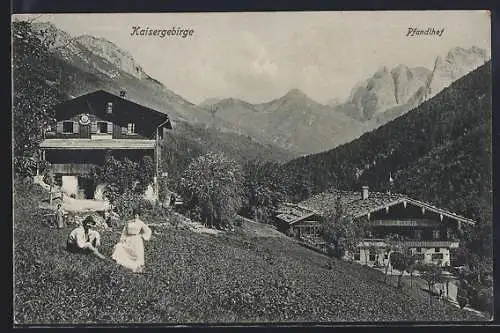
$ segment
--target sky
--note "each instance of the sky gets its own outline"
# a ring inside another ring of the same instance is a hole
[[[49,21],[74,36],[87,34],[108,39],[119,47],[128,51],[147,73],[181,96],[196,104],[208,98],[239,98],[251,103],[266,102],[281,96],[291,89],[299,89],[318,102],[325,103],[332,99],[346,100],[355,85],[370,76],[382,66],[393,67],[399,64],[432,68],[436,56],[446,56],[447,52],[454,47],[468,48],[475,46],[486,49],[489,55],[491,47],[490,28],[490,14],[486,11],[416,11],[382,12],[368,11],[364,12],[293,12],[195,13],[107,14],[44,14],[36,19],[41,22]],[[188,38],[131,35],[134,26],[153,29],[167,29],[178,28],[195,30]],[[444,30],[442,36],[406,36],[410,28]]]

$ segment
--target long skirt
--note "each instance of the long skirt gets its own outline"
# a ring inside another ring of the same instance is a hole
[[[144,254],[144,247],[143,240],[141,235],[130,235],[132,236],[127,236],[124,240],[116,244],[112,255],[112,259],[116,261],[118,264],[130,269],[135,272],[141,272],[145,263]]]

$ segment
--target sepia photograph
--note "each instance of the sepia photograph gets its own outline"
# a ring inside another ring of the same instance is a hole
[[[164,325],[371,324],[392,322],[423,323],[485,323],[494,320],[493,234],[491,13],[486,10],[424,10],[420,11],[344,11],[144,13],[48,13],[11,15],[13,246],[13,326],[160,324]]]

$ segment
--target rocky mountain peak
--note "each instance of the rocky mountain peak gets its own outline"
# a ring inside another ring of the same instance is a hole
[[[86,35],[77,37],[77,41],[95,54],[107,60],[120,69],[140,79],[148,77],[139,64],[134,59],[131,54],[124,50],[105,38]]]
[[[309,99],[309,97],[303,92],[299,89],[295,88],[290,90],[282,97],[287,98],[298,98]]]
[[[437,57],[435,70],[430,85],[430,98],[452,83],[473,70],[482,65],[486,62],[487,58],[486,50],[473,46],[469,48],[455,47],[449,51],[444,58],[440,57]]]

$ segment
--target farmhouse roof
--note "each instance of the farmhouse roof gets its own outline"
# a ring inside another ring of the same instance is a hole
[[[277,212],[278,213],[277,218],[282,220],[291,224],[317,214],[315,210],[304,207],[300,205],[288,203],[283,203],[278,207]]]
[[[109,99],[120,102],[120,104],[125,105],[129,108],[139,112],[143,112],[148,113],[159,119],[165,123],[165,127],[172,130],[172,127],[169,116],[165,113],[146,106],[130,99],[130,97],[122,97],[116,94],[106,90],[101,89],[95,91],[78,96],[68,100],[61,103],[56,106],[56,115],[60,115],[64,113],[68,110],[71,110],[71,106],[94,98],[101,99]]]
[[[339,196],[344,216],[355,218],[359,218],[392,206],[402,204],[407,204],[414,205],[452,219],[472,225],[475,225],[475,221],[446,210],[434,206],[425,202],[413,199],[405,195],[396,193],[391,193],[371,192],[368,197],[363,199],[360,192],[350,191],[346,191],[330,190],[313,196],[297,204],[283,204],[278,210],[277,218],[282,220],[291,224],[301,221],[313,215],[325,215],[335,211]]]
[[[339,195],[344,212],[344,216],[349,216],[354,218],[358,218],[395,205],[402,204],[410,204],[471,225],[475,225],[475,221],[464,217],[444,209],[439,208],[429,203],[411,198],[404,194],[394,193],[370,192],[368,197],[363,199],[360,192],[350,191],[346,191],[330,190],[313,196],[301,202],[300,205],[315,211],[321,215],[332,212],[336,209],[336,202]]]

